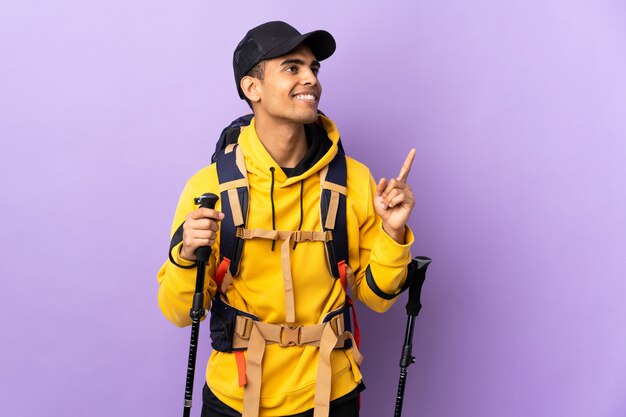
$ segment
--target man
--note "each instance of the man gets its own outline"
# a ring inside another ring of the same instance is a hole
[[[178,326],[190,325],[189,311],[195,286],[195,249],[209,245],[214,249],[207,266],[206,292],[212,301],[211,328],[214,349],[207,367],[202,416],[294,416],[337,417],[358,416],[358,393],[361,389],[360,354],[352,339],[356,329],[347,312],[346,285],[350,285],[353,295],[377,312],[389,309],[405,280],[413,236],[406,223],[414,206],[414,197],[406,181],[415,151],[411,151],[397,178],[374,183],[368,168],[340,152],[338,131],[332,121],[317,112],[322,90],[318,77],[320,62],[334,54],[335,40],[326,30],[302,34],[284,22],[268,22],[250,30],[235,50],[233,63],[238,93],[250,104],[255,117],[239,134],[237,147],[226,151],[236,153],[241,179],[225,183],[219,161],[201,170],[189,180],[181,196],[173,222],[170,258],[159,271],[159,302],[164,315]],[[246,218],[238,223],[237,236],[244,248],[238,254],[225,253],[225,243],[236,239],[225,227],[243,214]],[[215,209],[195,208],[193,198],[207,192],[218,194],[222,196]],[[347,238],[346,259],[335,264],[341,244]],[[333,161],[345,162],[345,174],[336,174]],[[333,176],[345,180],[345,186],[333,184]],[[248,193],[241,203],[237,189]],[[321,197],[320,184],[331,199]]]

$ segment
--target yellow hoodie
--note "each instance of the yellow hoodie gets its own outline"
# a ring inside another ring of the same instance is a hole
[[[386,311],[395,300],[385,300],[376,295],[366,282],[365,276],[368,265],[378,288],[388,294],[397,293],[405,280],[413,236],[408,227],[403,245],[397,243],[383,231],[380,219],[374,211],[375,183],[367,167],[347,156],[347,225],[349,248],[349,264],[355,275],[353,295],[378,313]],[[303,217],[301,230],[321,231],[319,208],[320,188],[319,171],[330,162],[338,151],[339,134],[334,124],[326,116],[319,119],[333,144],[328,152],[302,175],[288,178],[262,145],[256,133],[254,120],[242,131],[238,141],[245,157],[249,183],[249,211],[247,228],[273,229],[270,201],[271,167],[274,167],[275,230],[298,230],[300,219],[300,187],[303,182]],[[318,348],[311,346],[281,347],[277,344],[267,345],[263,359],[260,416],[281,416],[295,414],[313,408],[317,370]],[[239,273],[226,293],[227,301],[235,307],[253,314],[266,323],[281,324],[285,322],[285,300],[279,243],[272,252],[272,241],[262,239],[246,240],[240,263]],[[290,253],[296,320],[299,325],[311,325],[320,323],[325,314],[342,306],[345,301],[345,293],[339,280],[334,278],[328,269],[323,242],[301,242]],[[163,314],[177,326],[191,325],[189,312],[195,287],[196,270],[180,268],[167,260],[158,273],[159,290],[158,299]],[[221,401],[240,412],[243,408],[243,388],[239,386],[236,360],[233,353],[213,351],[207,366],[206,377],[209,387]],[[172,236],[187,214],[196,209],[193,199],[207,192],[220,195],[215,163],[202,169],[189,179],[179,200],[172,227]],[[333,351],[331,355],[332,377],[331,401],[353,391],[362,378],[352,356],[352,349]],[[216,295],[216,285],[213,279],[219,258],[219,234],[207,269],[205,306],[209,307],[210,299]],[[192,264],[179,256],[180,244],[171,250],[175,261],[183,266]],[[215,209],[222,210],[219,201]]]

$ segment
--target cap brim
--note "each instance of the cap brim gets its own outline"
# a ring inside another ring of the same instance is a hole
[[[317,30],[290,39],[278,45],[269,51],[264,55],[263,59],[269,59],[278,57],[287,54],[296,48],[301,44],[306,44],[311,50],[317,60],[320,61],[327,59],[333,54],[336,48],[336,43],[333,37],[329,32],[322,30]]]

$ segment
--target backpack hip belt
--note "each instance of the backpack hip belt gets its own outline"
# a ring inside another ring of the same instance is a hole
[[[239,377],[239,385],[244,387],[243,417],[258,417],[262,375],[262,363],[266,344],[277,344],[284,348],[295,346],[315,346],[319,348],[319,358],[316,382],[314,417],[325,417],[329,415],[332,373],[330,358],[332,350],[353,347],[352,356],[359,367],[363,359],[351,332],[350,307],[349,303],[326,314],[322,323],[314,325],[302,326],[293,323],[275,324],[261,322],[257,317],[231,306],[218,296],[211,307],[211,334],[214,349],[235,353]],[[231,340],[225,345],[216,346],[216,341],[225,341],[225,336]],[[232,329],[232,333],[229,335],[223,334]],[[247,350],[247,354],[244,358],[243,350]]]

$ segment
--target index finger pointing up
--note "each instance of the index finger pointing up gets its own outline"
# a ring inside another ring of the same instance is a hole
[[[408,177],[416,152],[415,148],[412,148],[409,153],[403,164],[403,165],[397,178],[397,180],[404,182],[405,182]]]

